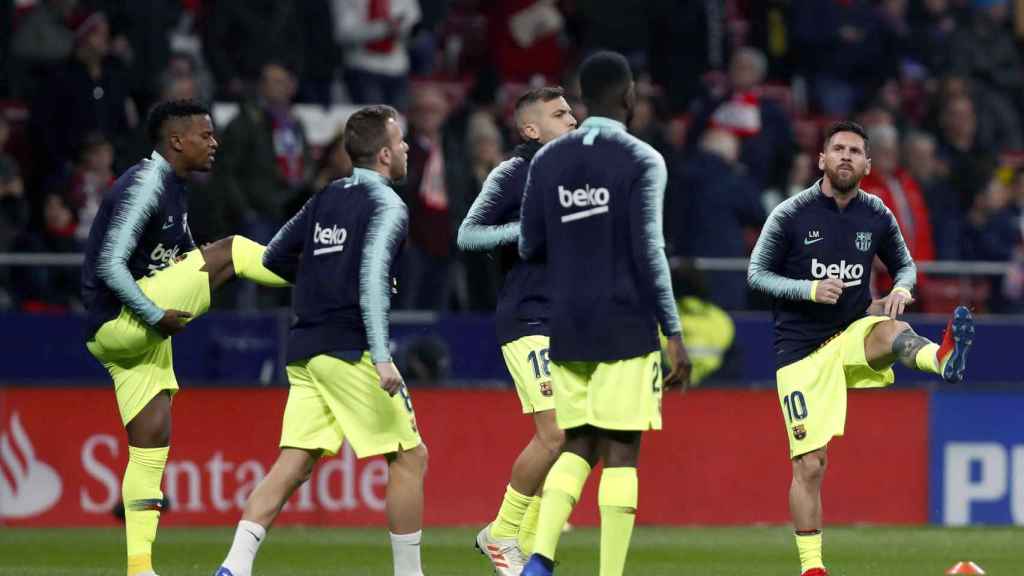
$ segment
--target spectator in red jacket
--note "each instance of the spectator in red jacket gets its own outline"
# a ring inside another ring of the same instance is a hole
[[[861,182],[862,189],[880,197],[894,214],[914,261],[922,262],[933,261],[935,256],[932,228],[927,205],[919,185],[910,173],[901,166],[899,132],[890,124],[880,124],[868,129],[870,145],[871,171]],[[918,274],[918,298],[927,300],[927,278],[922,274]],[[886,293],[889,275],[877,274],[875,288],[882,288],[881,293]],[[928,308],[926,301],[921,305]]]

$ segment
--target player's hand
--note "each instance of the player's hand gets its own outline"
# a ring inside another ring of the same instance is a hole
[[[878,301],[882,308],[882,314],[894,319],[903,314],[906,307],[916,301],[913,297],[903,290],[894,290],[886,296]]]
[[[404,380],[393,362],[380,362],[374,364],[380,378],[380,385],[391,397],[399,392],[404,385]]]
[[[183,330],[188,321],[192,318],[192,314],[188,312],[177,310],[169,309],[165,311],[163,318],[156,324],[156,329],[166,337],[171,336]]]
[[[814,296],[814,302],[833,305],[837,303],[843,291],[843,284],[841,280],[831,278],[827,278],[819,281]]]
[[[664,377],[663,386],[666,389],[679,385],[685,390],[690,384],[692,365],[685,347],[682,341],[681,335],[677,335],[667,338],[667,346],[666,353],[670,368],[669,374]]]

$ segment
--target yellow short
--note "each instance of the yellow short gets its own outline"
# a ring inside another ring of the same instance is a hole
[[[86,345],[90,353],[102,363],[112,377],[123,424],[127,424],[161,391],[169,389],[173,395],[179,388],[173,370],[171,338],[163,336],[123,306],[120,315],[103,324]],[[159,308],[185,311],[191,313],[194,319],[207,311],[210,305],[209,275],[201,269],[205,263],[200,250],[196,249],[186,254],[182,260],[149,276],[139,279],[136,284]]]
[[[413,448],[421,443],[411,399],[406,387],[393,397],[380,387],[380,380],[369,353],[364,353],[360,361],[350,362],[330,356],[322,355],[289,364],[287,368],[290,390],[284,414],[280,447],[320,450],[329,456],[338,453],[346,437],[356,455],[361,458]]]
[[[660,430],[662,426],[661,412],[662,382],[660,351],[653,351],[645,355],[612,362],[551,362],[557,424],[562,429],[569,429],[589,424],[602,429],[631,431]]]
[[[847,403],[847,388],[874,388],[887,386],[895,382],[892,367],[877,371],[868,364],[865,354],[865,339],[875,324],[889,319],[884,316],[867,316],[856,321],[830,341],[808,356],[777,371],[777,388],[788,435],[791,459],[826,446],[833,436],[840,436],[844,434]]]
[[[551,410],[555,408],[551,377],[550,362],[548,356],[549,336],[532,335],[523,337],[503,345],[501,349],[506,365],[513,379],[522,405],[523,413],[533,413]]]

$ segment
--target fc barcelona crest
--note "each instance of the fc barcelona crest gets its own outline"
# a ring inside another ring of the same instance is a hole
[[[550,397],[553,396],[553,391],[552,386],[550,381],[545,381],[540,383],[541,394],[546,397]]]
[[[857,249],[863,252],[867,252],[870,250],[872,242],[872,232],[857,232],[856,235],[855,245]]]
[[[806,437],[806,430],[803,424],[800,424],[793,427],[792,429],[794,437],[797,441],[802,440]]]

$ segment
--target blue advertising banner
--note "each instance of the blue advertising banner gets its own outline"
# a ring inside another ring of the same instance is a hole
[[[952,391],[937,390],[931,395],[930,427],[930,522],[952,526],[976,524],[1011,524],[1024,525],[1024,425],[1020,416],[1024,413],[1024,391],[989,392],[966,389]]]

